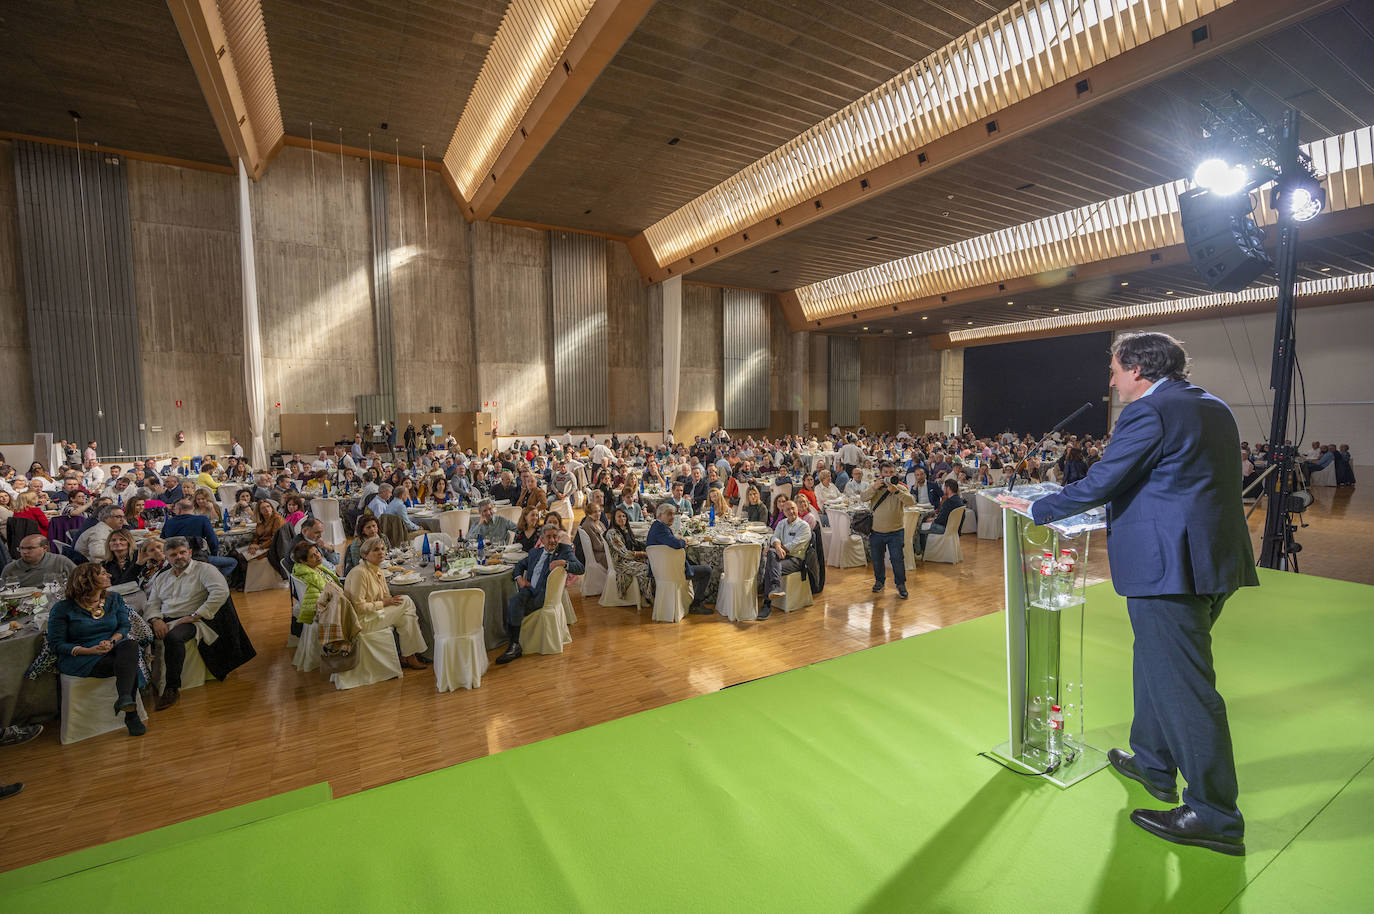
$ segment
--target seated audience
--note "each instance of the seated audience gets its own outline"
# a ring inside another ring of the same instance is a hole
[[[918,533],[919,539],[919,553],[924,554],[927,537],[932,534],[943,534],[952,512],[955,508],[963,507],[965,503],[959,494],[959,484],[953,477],[945,478],[943,486],[945,495],[939,506],[935,517],[930,521],[920,526]]]
[[[539,543],[542,533],[544,511],[536,506],[529,506],[523,510],[520,522],[516,530],[514,543],[527,552],[531,550]]]
[[[341,558],[339,552],[340,544],[327,543],[324,539],[324,523],[317,518],[307,517],[301,525],[301,530],[292,541],[292,549],[301,542],[307,542],[318,547],[325,563],[332,569],[337,568]]]
[[[630,528],[628,514],[618,508],[612,515],[612,523],[606,530],[605,540],[609,556],[614,560],[615,585],[622,600],[626,596],[632,583],[638,580],[641,599],[652,603],[655,591],[653,577],[648,563],[644,545]]]
[[[350,570],[345,580],[344,589],[357,611],[362,633],[368,633],[394,627],[398,636],[403,667],[422,671],[428,665],[419,655],[428,649],[420,629],[414,603],[409,596],[393,596],[380,567],[387,551],[386,542],[378,536],[363,542],[360,551],[362,562]]]
[[[491,499],[483,499],[478,503],[479,522],[469,527],[466,538],[471,544],[481,542],[485,547],[505,545],[516,531],[516,525],[502,516],[495,514],[495,507]]]
[[[370,514],[364,514],[359,517],[355,526],[355,536],[346,549],[341,573],[345,578],[353,568],[361,561],[361,544],[367,540],[374,538],[381,538],[389,551],[392,547],[380,533],[378,518]]]
[[[183,498],[173,505],[173,513],[164,523],[161,534],[164,539],[185,538],[192,542],[201,541],[197,545],[203,544],[205,561],[220,571],[227,577],[233,573],[237,567],[237,560],[231,557],[218,555],[219,543],[212,524],[208,518],[195,512],[191,498]]]
[[[96,523],[85,530],[76,540],[74,546],[75,550],[92,562],[103,563],[110,558],[107,543],[112,531],[123,529],[127,518],[116,506],[107,503],[95,510]]]
[[[130,635],[130,610],[120,595],[108,589],[111,585],[109,572],[101,565],[88,563],[75,569],[67,583],[65,598],[53,607],[48,621],[47,638],[49,645],[58,658],[58,668],[63,675],[81,677],[116,678],[115,714],[123,713],[126,727],[130,735],[141,736],[147,731],[137,712],[136,690],[147,685],[139,669],[139,646]]]
[[[306,586],[298,608],[297,621],[302,625],[311,624],[314,620],[316,603],[328,582],[343,589],[343,582],[325,560],[319,547],[314,543],[307,540],[300,540],[294,546],[291,553],[293,565],[292,574]]]
[[[812,526],[798,516],[796,501],[783,495],[779,500],[782,517],[775,527],[773,536],[765,548],[758,592],[765,597],[757,616],[761,620],[768,618],[771,613],[771,602],[775,599],[782,599],[785,595],[779,588],[782,577],[802,570],[804,566],[806,553],[811,541]]]
[[[129,583],[141,584],[144,568],[138,563],[137,550],[132,534],[121,528],[112,532],[106,542],[110,557],[103,565],[111,577],[111,586],[117,586]]]
[[[543,607],[549,574],[557,568],[566,568],[568,574],[583,574],[584,566],[577,559],[571,546],[560,542],[560,528],[551,524],[543,529],[540,543],[518,563],[512,573],[518,589],[507,605],[504,619],[509,643],[507,650],[496,659],[497,664],[504,664],[520,657],[523,653],[520,642],[521,626],[527,616]]]
[[[17,550],[17,557],[8,563],[0,575],[0,584],[28,587],[42,587],[46,582],[48,576],[53,575],[68,579],[75,565],[69,558],[50,551],[49,541],[42,535],[35,534],[23,538]]]
[[[165,687],[156,705],[159,711],[169,708],[178,701],[186,642],[214,634],[205,623],[213,618],[229,597],[229,590],[223,575],[214,566],[193,560],[190,544],[186,538],[176,536],[165,539],[165,550],[169,567],[152,579],[145,615],[157,639],[163,642],[164,654]]]
[[[46,538],[48,534],[48,516],[39,506],[40,499],[38,494],[31,490],[20,494],[16,501],[17,508],[13,513],[14,517],[31,519],[38,525],[40,533]]]
[[[192,497],[193,513],[205,517],[212,526],[219,525],[223,517],[222,511],[209,489],[203,488],[197,488]]]
[[[702,601],[709,586],[711,577],[711,567],[707,565],[693,565],[686,557],[686,542],[671,532],[676,513],[674,506],[669,502],[663,502],[658,507],[655,513],[656,518],[649,530],[645,542],[646,548],[657,545],[665,545],[677,550],[682,550],[686,578],[692,582],[693,599],[688,612],[706,615],[715,612],[705,606]]]

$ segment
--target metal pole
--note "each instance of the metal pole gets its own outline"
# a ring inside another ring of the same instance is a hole
[[[1277,264],[1278,296],[1270,387],[1274,398],[1269,444],[1270,458],[1276,470],[1267,479],[1265,489],[1268,499],[1259,566],[1273,569],[1288,570],[1293,553],[1300,547],[1293,543],[1293,529],[1287,509],[1292,486],[1296,447],[1286,443],[1295,362],[1293,308],[1293,294],[1297,268],[1298,229],[1281,196],[1277,207],[1280,232]],[[1279,186],[1284,193],[1302,172],[1298,161],[1300,112],[1291,108],[1284,115],[1280,139],[1280,169]]]

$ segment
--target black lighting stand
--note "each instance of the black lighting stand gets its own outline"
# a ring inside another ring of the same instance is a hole
[[[1261,567],[1283,570],[1297,570],[1296,554],[1302,546],[1294,541],[1295,526],[1289,512],[1298,442],[1288,444],[1287,431],[1295,365],[1294,289],[1297,271],[1298,226],[1286,206],[1276,205],[1280,234],[1276,267],[1278,295],[1270,385],[1274,398],[1269,441],[1270,460],[1277,466],[1264,485],[1268,499],[1260,555],[1257,564]],[[1285,112],[1279,137],[1280,179],[1299,173],[1299,130],[1302,117],[1297,109],[1290,108]]]

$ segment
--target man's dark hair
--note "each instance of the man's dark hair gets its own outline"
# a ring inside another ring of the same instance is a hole
[[[1112,354],[1123,368],[1128,370],[1139,367],[1141,376],[1153,382],[1161,379],[1184,380],[1189,376],[1189,358],[1178,340],[1167,334],[1154,332],[1123,334],[1112,346]]]
[[[945,478],[943,484],[944,488],[949,491],[952,496],[959,493],[959,484],[956,478],[949,476]]]

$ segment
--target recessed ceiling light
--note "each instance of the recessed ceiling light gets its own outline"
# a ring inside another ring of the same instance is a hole
[[[1166,290],[1166,295],[1175,295],[1176,293],[1172,290]]]
[[[1014,301],[1010,300],[1009,300],[1005,303],[1009,306],[1014,305]]]
[[[942,216],[947,217],[951,214],[950,213],[949,211],[942,211]]]
[[[971,326],[972,324],[973,326],[973,321],[967,321],[967,325]]]
[[[921,320],[928,320],[928,316],[922,316]]]
[[[1124,281],[1119,284],[1123,287],[1129,286],[1129,282],[1125,281]]]
[[[1328,266],[1329,267],[1324,267],[1320,268],[1321,273],[1322,272],[1330,272],[1332,268]]]
[[[1060,308],[1056,307],[1051,310],[1054,312],[1059,312],[1060,310]]]
[[[909,330],[907,331],[908,335],[911,335],[915,332],[911,330]]]
[[[947,194],[947,199],[950,200],[956,199],[954,194]]]
[[[863,326],[862,329],[866,331],[870,328],[867,326]]]

